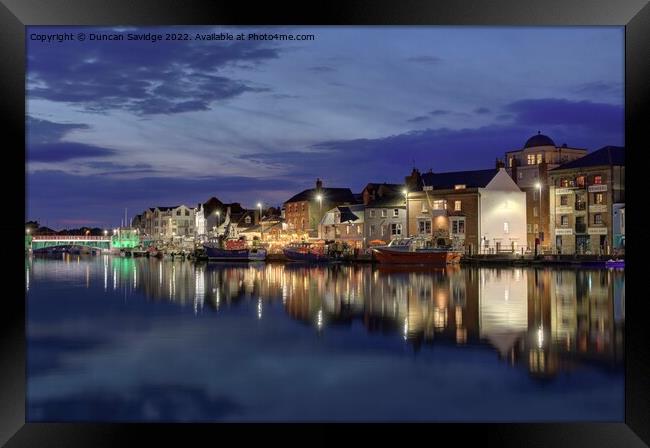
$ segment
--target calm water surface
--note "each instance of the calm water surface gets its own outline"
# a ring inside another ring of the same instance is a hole
[[[297,264],[202,264],[179,261],[64,255],[59,258],[26,257],[28,363],[27,414],[28,421],[270,421],[303,420],[350,421],[403,420],[452,421],[622,421],[624,417],[624,271],[505,268],[402,269],[365,266],[313,266]]]

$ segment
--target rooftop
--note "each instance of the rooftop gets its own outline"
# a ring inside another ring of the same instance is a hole
[[[618,146],[606,146],[573,161],[564,164],[549,171],[551,171],[598,166],[625,166],[625,148]]]
[[[463,171],[440,173],[425,173],[421,175],[424,187],[432,187],[435,189],[453,189],[457,185],[465,185],[466,188],[481,188],[486,186],[494,177],[498,173],[498,169],[494,169]]]

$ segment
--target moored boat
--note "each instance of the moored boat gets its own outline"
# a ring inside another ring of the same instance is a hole
[[[326,252],[324,247],[317,246],[311,243],[291,243],[283,249],[283,253],[288,260],[293,261],[320,262],[327,262],[332,260],[333,258]]]
[[[435,247],[429,239],[422,237],[413,237],[409,238],[401,238],[395,239],[385,246],[372,247],[376,260],[380,263],[403,264],[419,264],[441,266],[452,264],[459,263],[462,256],[461,252],[445,246],[439,247]]]
[[[253,247],[254,248],[249,248],[242,245],[234,245],[236,246],[226,244],[225,247],[218,241],[212,241],[203,244],[203,248],[209,261],[265,261],[267,253],[265,249]]]

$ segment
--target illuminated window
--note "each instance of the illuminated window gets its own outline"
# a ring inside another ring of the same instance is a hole
[[[458,184],[457,186],[456,184],[454,188],[458,190],[459,189],[465,189],[466,187],[466,185],[464,184]]]
[[[418,223],[418,232],[421,234],[430,234],[431,232],[431,221],[427,220],[419,220]]]
[[[584,187],[585,185],[585,176],[580,176],[576,178],[576,185],[580,187]]]
[[[446,209],[446,201],[444,200],[434,200],[433,203],[433,209],[436,210],[441,210]]]
[[[509,232],[509,224],[508,222],[504,222],[503,225],[503,232],[506,234],[510,233]]]
[[[527,155],[527,164],[530,165],[534,165],[535,163],[536,158],[534,154],[531,154]]]
[[[603,204],[604,202],[604,194],[602,193],[594,193],[594,203],[597,204]]]
[[[246,216],[245,218],[245,222],[246,224],[250,224],[251,223],[251,219],[250,216]]]
[[[346,234],[349,235],[350,233],[350,225],[346,226]]]
[[[594,184],[602,184],[602,176],[598,175],[594,176]]]
[[[538,233],[539,232],[539,228],[538,224],[534,224],[533,228],[534,232],[534,233]]]
[[[460,200],[456,200],[454,203],[454,210],[457,211],[461,211],[461,202]]]
[[[542,162],[542,160],[543,154],[539,153],[541,154],[537,154],[537,164],[541,164]]]
[[[510,157],[509,160],[509,166],[511,167],[513,166],[513,162],[514,158],[512,157]]]

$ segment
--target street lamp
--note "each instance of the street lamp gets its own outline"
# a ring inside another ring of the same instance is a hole
[[[322,218],[322,202],[323,198],[322,194],[318,194],[316,197],[319,203],[319,221],[318,225],[319,229],[318,228],[319,234],[319,238],[322,238],[322,235],[320,221]]]
[[[29,234],[30,234],[31,230],[30,228],[26,228],[26,233]]]
[[[106,230],[103,231],[104,236],[107,236],[108,231]]]
[[[258,201],[257,206],[258,207],[260,212],[259,215],[260,233],[260,238],[262,241],[263,237],[262,216],[262,203]]]
[[[538,229],[538,233],[535,238],[536,238],[536,241],[542,231],[542,197],[541,199],[542,187],[541,182],[536,182],[534,187],[538,189],[538,200],[539,204],[538,215],[538,223],[539,227]],[[537,255],[537,244],[535,244],[535,255]],[[540,241],[540,246],[541,244],[541,239]]]
[[[404,197],[405,195],[406,213],[406,227],[405,236],[408,237],[408,230],[409,226],[408,215],[408,190],[409,189],[405,188],[403,190]]]
[[[218,210],[217,209],[216,214],[218,220],[217,229],[220,225],[220,211]]]

